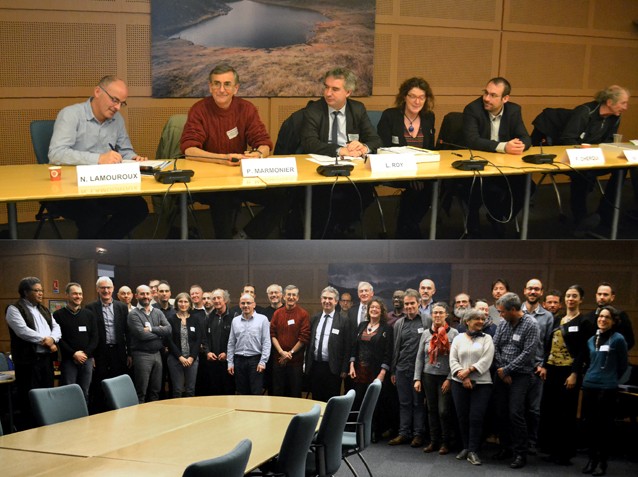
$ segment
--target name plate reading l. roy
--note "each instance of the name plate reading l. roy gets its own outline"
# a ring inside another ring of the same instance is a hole
[[[284,176],[297,176],[298,172],[296,158],[291,157],[276,158],[256,159],[241,159],[242,177],[248,177]]]
[[[580,149],[568,149],[566,150],[569,162],[572,167],[597,166],[605,164],[605,158],[601,148],[582,148]]]
[[[139,163],[134,163],[103,164],[99,165],[86,165],[76,166],[77,173],[78,187],[115,185],[128,184],[141,184],[141,176]]]
[[[404,172],[408,173],[417,171],[417,157],[413,154],[370,154],[369,156],[371,171],[375,173]]]

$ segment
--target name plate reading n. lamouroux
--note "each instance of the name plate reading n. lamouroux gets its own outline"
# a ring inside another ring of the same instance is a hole
[[[580,149],[568,149],[566,150],[570,164],[573,167],[597,166],[605,164],[605,158],[601,148],[582,148]]]
[[[134,163],[103,164],[99,165],[83,165],[77,166],[77,173],[78,187],[130,184],[137,184],[141,183],[141,176],[139,163]]]
[[[278,158],[254,159],[241,159],[242,177],[248,177],[282,176],[297,176],[298,172],[296,158],[292,157],[276,157]]]
[[[417,159],[415,155],[411,154],[370,154],[369,156],[371,171],[375,173],[400,172],[416,172],[417,168]]]

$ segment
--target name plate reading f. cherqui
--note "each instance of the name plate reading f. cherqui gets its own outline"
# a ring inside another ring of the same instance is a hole
[[[243,177],[289,176],[297,176],[298,172],[296,158],[292,157],[276,157],[278,158],[254,159],[242,159],[241,162],[242,173]]]
[[[369,156],[371,171],[375,173],[402,172],[416,172],[417,168],[417,159],[415,155],[411,154],[370,154]]]
[[[570,164],[573,167],[580,167],[605,165],[605,158],[601,148],[583,148],[579,149],[566,149]]]
[[[103,164],[99,165],[85,165],[77,166],[77,171],[78,187],[115,185],[128,184],[137,184],[141,183],[141,176],[139,163],[134,163]]]

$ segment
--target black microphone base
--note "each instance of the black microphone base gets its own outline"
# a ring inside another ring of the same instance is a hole
[[[532,154],[523,156],[522,160],[527,163],[538,164],[552,164],[554,159],[557,156],[554,154],[549,154],[541,153],[539,154]]]
[[[354,169],[354,166],[350,164],[343,165],[321,165],[317,167],[317,172],[321,175],[328,177],[343,176],[350,176],[350,172]]]
[[[171,170],[169,171],[161,171],[154,174],[155,179],[159,182],[164,184],[183,183],[188,183],[194,175],[194,170]]]
[[[452,163],[452,167],[458,170],[467,171],[480,171],[484,170],[485,165],[489,164],[487,160],[477,159],[472,159],[468,160],[457,160]]]

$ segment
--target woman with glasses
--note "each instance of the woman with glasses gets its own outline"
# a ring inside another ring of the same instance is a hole
[[[613,439],[617,394],[621,376],[625,373],[628,365],[628,351],[626,341],[620,333],[614,332],[612,328],[619,321],[618,310],[610,306],[603,306],[598,313],[596,334],[588,340],[589,364],[583,380],[582,391],[583,389],[582,413],[585,424],[587,442],[589,446],[589,460],[582,472],[596,476],[602,476],[606,474],[608,458]]]
[[[413,77],[404,81],[399,88],[395,101],[395,106],[384,111],[378,124],[377,130],[384,147],[409,146],[428,149],[433,149],[435,142],[435,131],[434,127],[435,117],[432,109],[434,105],[434,96],[430,86],[427,81],[420,77]],[[413,181],[401,183],[393,182],[391,186],[405,189],[401,195],[396,234],[396,238],[421,238],[419,224],[429,209],[431,198],[432,183],[428,181]]]
[[[419,393],[423,387],[426,396],[430,434],[430,444],[423,449],[426,454],[436,451],[441,455],[448,454],[454,431],[454,426],[452,416],[452,398],[450,392],[450,351],[451,343],[458,334],[457,330],[450,327],[446,321],[449,311],[447,304],[439,302],[432,306],[432,328],[423,331],[418,350],[415,367],[414,384],[415,391]]]

